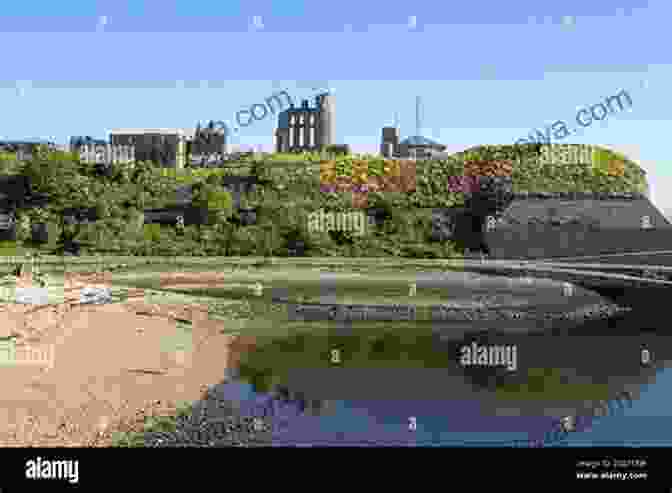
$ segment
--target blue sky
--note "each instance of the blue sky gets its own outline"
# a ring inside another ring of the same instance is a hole
[[[550,5],[546,2],[390,2],[253,1],[135,0],[54,2],[25,0],[4,5],[0,25],[5,77],[0,81],[1,138],[50,138],[64,144],[70,135],[105,137],[110,129],[127,127],[193,127],[197,121],[216,119],[232,121],[237,111],[262,102],[276,90],[285,89],[298,101],[315,93],[314,88],[334,87],[337,101],[337,139],[360,151],[377,151],[381,126],[392,124],[398,111],[402,136],[415,134],[415,96],[422,96],[422,134],[446,144],[451,151],[478,144],[510,143],[559,119],[573,124],[577,109],[598,103],[625,88],[632,98],[632,107],[563,140],[611,146],[626,153],[642,165],[650,177],[654,202],[663,209],[672,210],[672,163],[666,143],[672,104],[666,94],[672,73],[665,37],[672,7],[668,2],[579,2],[572,0]],[[275,120],[270,117],[241,130],[233,143],[271,148]]]

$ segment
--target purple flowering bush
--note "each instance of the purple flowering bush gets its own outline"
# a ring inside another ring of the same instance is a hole
[[[478,176],[470,176],[461,175],[457,176],[449,176],[448,181],[447,187],[449,192],[454,193],[472,193],[479,189],[479,183]]]

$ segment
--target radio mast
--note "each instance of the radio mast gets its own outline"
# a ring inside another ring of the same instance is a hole
[[[421,123],[420,114],[421,102],[421,98],[420,96],[416,96],[416,136],[420,136],[420,129]]]

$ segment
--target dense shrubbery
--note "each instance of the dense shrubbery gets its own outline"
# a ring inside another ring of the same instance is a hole
[[[103,174],[94,166],[80,163],[76,156],[60,152],[38,152],[32,161],[20,163],[11,155],[0,154],[0,172],[25,174],[31,178],[35,192],[48,194],[52,201],[43,208],[18,211],[23,220],[18,237],[19,244],[30,245],[31,233],[30,223],[50,223],[50,242],[41,248],[54,248],[53,236],[57,235],[61,243],[68,239],[81,242],[84,254],[95,252],[131,255],[290,255],[299,251],[311,256],[371,256],[446,257],[457,253],[451,241],[431,242],[432,208],[480,204],[501,209],[510,200],[512,192],[546,190],[588,190],[643,191],[647,187],[643,175],[627,158],[605,150],[597,152],[597,166],[569,166],[545,169],[535,165],[535,146],[482,146],[454,155],[451,159],[413,162],[396,161],[364,156],[312,154],[272,155],[261,161],[253,157],[246,157],[224,169],[199,169],[181,172],[156,168],[145,162],[112,166]],[[320,184],[339,179],[360,185],[369,184],[366,207],[376,220],[362,237],[351,233],[308,232],[307,215],[313,211],[354,211],[351,193],[320,190]],[[154,224],[143,226],[143,209],[163,208],[175,202],[177,189],[185,185],[193,185],[192,205],[209,208],[208,224],[177,227]],[[241,205],[256,211],[256,224],[247,225],[235,210],[231,194],[221,186],[222,177],[230,175],[255,176],[260,184],[256,193],[243,195]],[[65,225],[62,220],[63,209],[95,207],[99,220],[91,224]],[[499,177],[481,182],[479,190],[459,191],[449,185],[449,177],[463,174]]]
[[[329,154],[343,155],[347,155],[351,154],[351,151],[349,145],[345,144],[341,144],[339,145],[331,145],[326,147],[325,151]]]

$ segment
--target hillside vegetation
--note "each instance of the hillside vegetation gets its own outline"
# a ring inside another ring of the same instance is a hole
[[[103,175],[92,165],[81,164],[76,156],[62,152],[38,152],[30,162],[20,163],[10,155],[0,155],[0,172],[4,174],[24,174],[31,177],[35,191],[48,194],[52,201],[46,207],[18,211],[21,218],[17,241],[4,246],[10,250],[37,246],[31,243],[30,223],[50,223],[50,239],[62,237],[65,230],[83,245],[83,254],[99,253],[117,255],[239,255],[286,256],[298,250],[309,256],[388,256],[433,258],[455,256],[460,253],[453,242],[430,242],[432,208],[463,206],[468,191],[454,187],[454,176],[497,176],[511,180],[514,193],[534,191],[556,192],[579,191],[644,193],[647,188],[644,173],[626,157],[608,150],[596,148],[594,165],[539,166],[535,145],[519,146],[477,146],[443,160],[414,161],[388,160],[373,156],[344,155],[331,158],[320,154],[276,155],[243,158],[220,169],[166,170],[145,162],[112,166],[110,173]],[[168,206],[175,202],[178,187],[195,184],[194,204],[208,207],[210,214],[207,224],[179,227],[143,225],[143,210]],[[308,214],[319,209],[330,211],[360,211],[380,219],[361,236],[342,231],[316,233],[308,230]],[[246,225],[221,181],[225,176],[255,176],[260,184],[255,192],[242,194],[240,207],[256,210],[256,221]],[[95,207],[101,219],[92,224],[69,226],[62,223],[62,211],[66,208]]]

